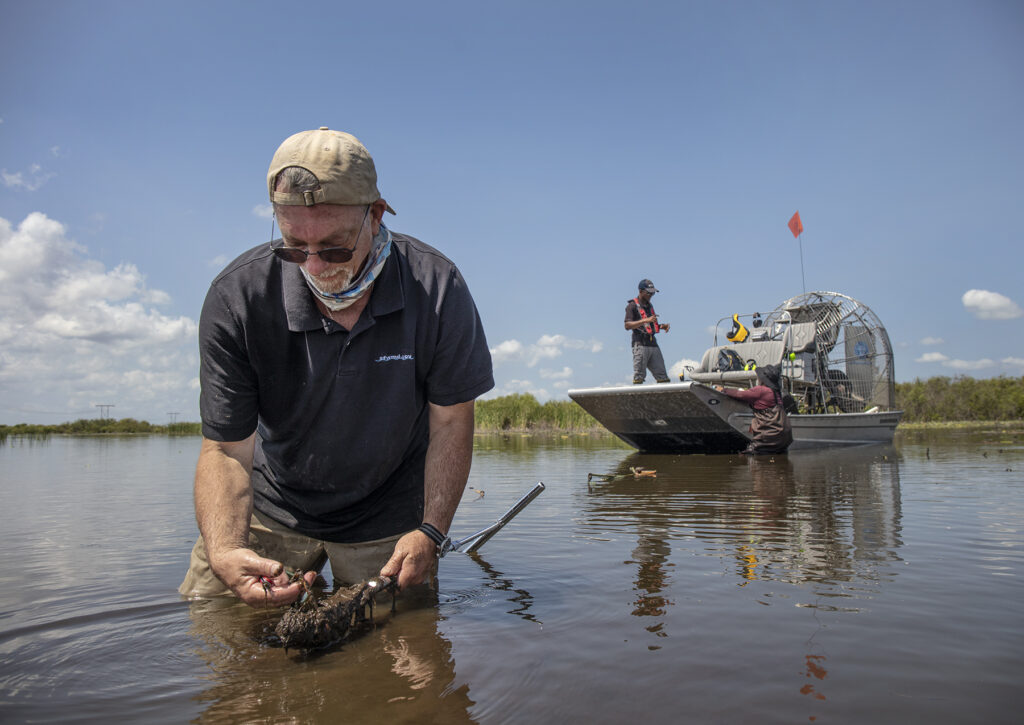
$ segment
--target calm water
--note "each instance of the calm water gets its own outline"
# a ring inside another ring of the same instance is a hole
[[[176,593],[196,531],[191,509],[191,478],[200,440],[157,437],[12,439],[0,445],[0,544],[7,560],[0,577],[0,721],[515,723],[717,723],[1012,722],[1024,700],[1024,434],[993,432],[897,436],[896,445],[774,458],[640,456],[605,439],[478,438],[470,487],[454,523],[456,538],[488,525],[539,479],[549,488],[474,557],[454,552],[440,563],[438,602],[399,602],[397,612],[340,649],[306,659],[267,645],[265,634],[280,615],[225,602],[183,603]],[[621,475],[637,465],[658,471],[654,479],[588,480],[588,474]]]

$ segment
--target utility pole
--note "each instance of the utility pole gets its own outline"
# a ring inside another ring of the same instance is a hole
[[[109,415],[109,409],[116,406],[113,404],[97,404],[94,406],[100,409],[100,419],[106,419]]]
[[[173,425],[175,424],[177,415],[179,415],[179,412],[168,412],[167,414],[170,418],[170,424]]]

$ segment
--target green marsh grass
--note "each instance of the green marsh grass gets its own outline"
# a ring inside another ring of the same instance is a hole
[[[896,408],[904,412],[900,427],[937,426],[965,427],[998,423],[1008,427],[1024,426],[1024,378],[1001,377],[980,379],[961,377],[939,377],[896,384]],[[542,404],[531,394],[513,394],[476,402],[476,431],[481,432],[500,432],[504,431],[586,433],[604,430],[597,421],[574,402],[567,400],[550,400]],[[0,425],[0,443],[10,436],[82,435],[120,435],[143,434],[201,436],[201,423],[187,422],[159,425],[128,418],[117,420],[109,419],[83,419],[55,425]]]

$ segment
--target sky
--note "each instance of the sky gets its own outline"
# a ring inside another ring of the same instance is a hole
[[[865,304],[884,322],[894,346],[896,378],[1024,376],[1024,253],[1024,4],[1013,0],[844,2],[581,1],[322,3],[307,7],[259,0],[161,3],[0,0],[0,383],[0,424],[59,422],[104,416],[162,422],[199,420],[197,324],[208,283],[229,260],[271,237],[265,172],[278,143],[296,131],[325,126],[354,133],[375,156],[381,193],[398,212],[389,225],[437,247],[460,267],[476,300],[494,360],[496,387],[486,397],[529,392],[542,401],[567,399],[567,389],[629,383],[633,373],[623,310],[643,277],[655,281],[655,310],[672,328],[660,341],[667,362],[676,373],[711,345],[713,324],[732,313],[766,312],[805,290],[841,291]],[[798,210],[805,230],[798,242],[786,225]]]

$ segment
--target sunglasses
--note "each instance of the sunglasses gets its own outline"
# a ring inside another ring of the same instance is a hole
[[[319,256],[321,260],[327,263],[345,263],[351,261],[358,242],[351,247],[331,247],[315,252],[311,252],[295,247],[283,246],[283,239],[281,246],[271,246],[271,250],[277,257],[286,262],[300,264],[306,262],[310,256]],[[362,229],[370,207],[367,205],[361,223],[354,233],[357,238]]]

